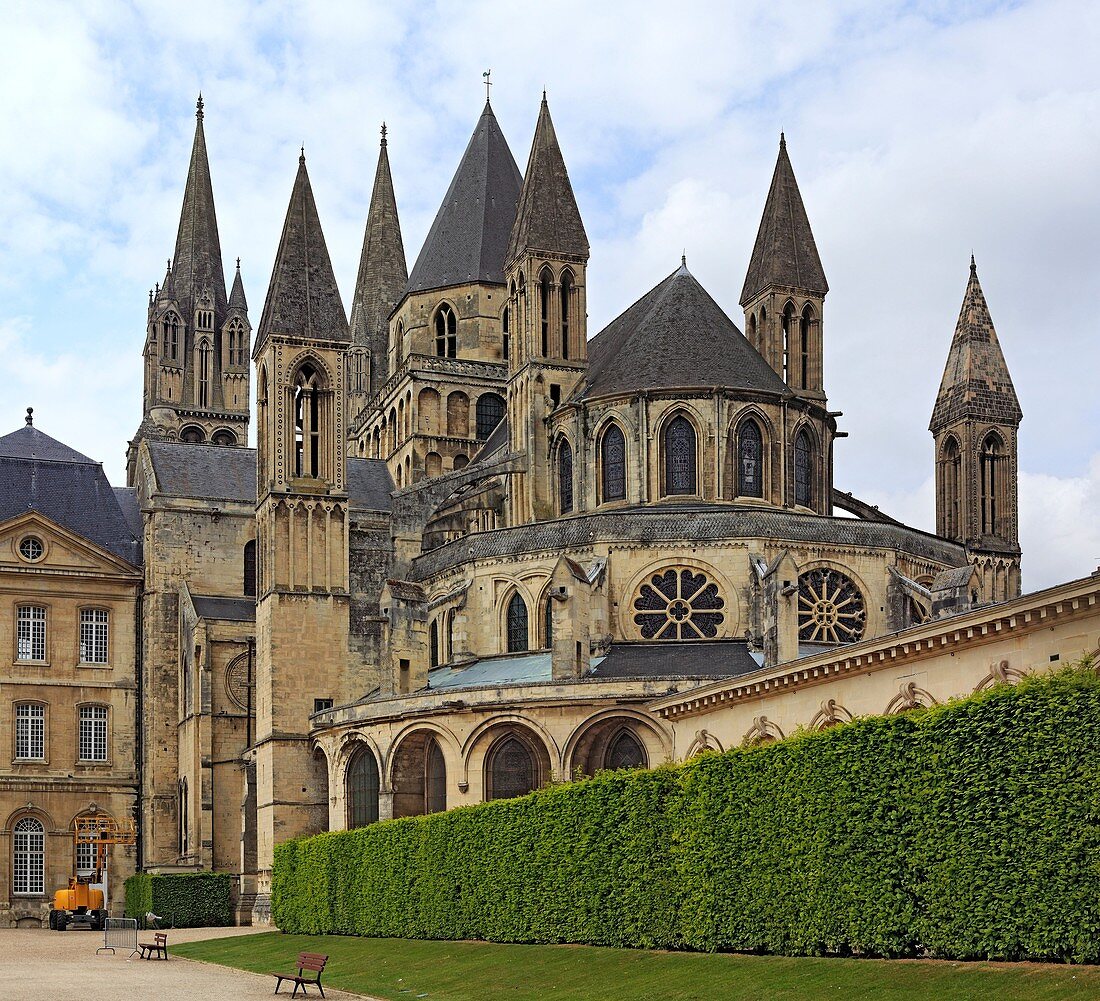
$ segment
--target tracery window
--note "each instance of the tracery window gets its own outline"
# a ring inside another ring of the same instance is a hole
[[[434,322],[435,338],[435,352],[438,357],[457,358],[457,317],[449,304],[442,303],[436,313]]]
[[[347,821],[348,829],[363,827],[375,822],[379,819],[379,795],[380,785],[378,768],[373,754],[369,747],[364,746],[359,749],[348,765],[345,782]]]
[[[838,644],[855,642],[862,638],[866,623],[866,608],[863,596],[858,587],[847,575],[831,568],[817,568],[800,575],[798,595],[798,620],[800,641],[815,643]]]
[[[315,369],[308,363],[302,366],[295,381],[294,396],[294,475],[301,477],[318,477],[320,473],[321,416],[320,411],[320,380]]]
[[[562,274],[560,289],[561,338],[561,358],[568,361],[570,355],[570,301],[573,288],[573,281],[569,271]]]
[[[505,799],[523,796],[538,787],[538,771],[534,757],[528,746],[516,736],[510,735],[493,746],[489,753],[487,766],[488,778],[488,799]]]
[[[445,761],[442,750],[437,740],[433,737],[429,737],[425,753],[425,813],[428,814],[446,811],[446,770]]]
[[[813,468],[811,442],[808,432],[804,428],[796,437],[794,451],[795,497],[795,504],[808,507],[812,505],[813,496],[812,485]]]
[[[697,494],[696,443],[696,434],[693,426],[684,416],[678,415],[669,422],[664,431],[665,485],[665,493],[669,495]]]
[[[647,766],[647,761],[644,749],[637,737],[629,729],[623,729],[618,732],[609,743],[605,754],[604,767],[613,770],[632,768],[643,768]]]
[[[562,439],[558,449],[558,470],[559,510],[561,514],[570,513],[573,509],[573,460],[572,451],[568,441]]]
[[[687,568],[671,568],[652,575],[641,586],[633,603],[634,619],[643,639],[676,640],[710,639],[717,636],[719,627],[724,619],[724,601],[715,582],[702,572]]]
[[[601,485],[602,501],[623,500],[626,496],[626,447],[623,432],[617,424],[611,424],[601,438]]]
[[[762,435],[758,425],[753,419],[746,419],[741,426],[737,440],[737,495],[758,498],[763,496],[763,448]]]
[[[40,895],[44,893],[45,845],[45,836],[43,824],[34,817],[24,817],[15,824],[13,831],[13,893],[17,895]]]
[[[476,410],[476,440],[483,441],[487,439],[503,418],[505,410],[505,402],[502,397],[495,393],[484,393],[477,399]]]
[[[203,338],[199,346],[199,371],[198,406],[205,408],[211,406],[211,358],[212,354],[209,341]]]
[[[999,495],[1000,489],[1002,448],[1000,440],[996,434],[990,433],[983,442],[981,456],[981,523],[980,527],[982,535],[998,533],[998,521],[1000,514]]]
[[[508,652],[524,652],[528,650],[529,639],[528,616],[528,609],[525,601],[519,592],[514,592],[508,604],[506,614],[506,636]]]

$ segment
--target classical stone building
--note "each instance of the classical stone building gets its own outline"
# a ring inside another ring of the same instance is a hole
[[[487,102],[412,270],[407,270],[384,131],[349,318],[333,272],[303,154],[299,159],[274,267],[254,339],[239,267],[227,295],[200,104],[174,257],[147,305],[144,411],[128,453],[128,485],[119,504],[134,547],[99,574],[121,592],[114,622],[139,617],[140,650],[121,650],[107,688],[121,708],[137,684],[141,866],[215,868],[240,874],[240,920],[265,920],[274,844],[289,837],[520,794],[549,780],[644,765],[945,698],[1097,649],[1096,578],[1020,598],[1015,436],[1022,416],[973,264],[932,420],[937,478],[937,535],[910,528],[833,486],[837,413],[827,400],[826,276],[783,139],[741,295],[741,328],[691,274],[686,259],[593,337],[586,322],[588,239],[544,94],[523,175]],[[17,562],[23,522],[6,521],[19,595],[37,594],[36,566]],[[39,788],[7,823],[47,814],[52,753]],[[257,449],[246,448],[250,367],[255,367]],[[55,834],[86,804],[79,798],[49,814]],[[25,693],[12,687],[3,726],[11,726]],[[76,688],[55,697],[68,706],[88,697]]]

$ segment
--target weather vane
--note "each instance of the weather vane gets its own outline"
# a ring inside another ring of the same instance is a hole
[[[488,103],[490,96],[490,88],[492,85],[490,78],[491,73],[491,69],[490,69],[483,72],[482,76],[486,87],[486,97]]]

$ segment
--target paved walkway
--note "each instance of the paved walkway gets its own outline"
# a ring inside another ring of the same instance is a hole
[[[102,933],[71,929],[61,934],[44,929],[0,929],[0,1001],[193,1001],[200,998],[215,1001],[249,1001],[272,998],[273,978],[171,956],[169,962],[128,959],[125,952],[94,954],[103,941]],[[169,930],[169,951],[173,943],[252,933],[263,929],[243,928]],[[361,997],[325,987],[326,998],[362,1001]]]

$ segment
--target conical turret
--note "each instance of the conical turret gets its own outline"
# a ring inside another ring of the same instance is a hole
[[[247,312],[247,302],[244,290],[240,267],[240,259],[238,258],[234,280],[228,301],[228,308],[232,310],[239,310],[243,312]]]

